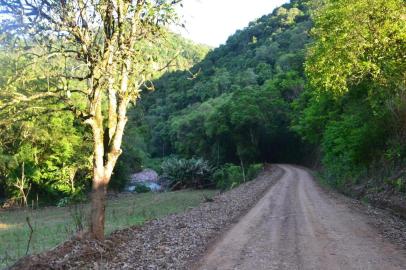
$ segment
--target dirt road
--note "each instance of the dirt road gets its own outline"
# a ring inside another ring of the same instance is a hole
[[[338,198],[333,198],[316,185],[311,175],[305,170],[290,165],[279,165],[284,169],[285,173],[282,177],[251,210],[212,247],[196,268],[203,270],[247,269],[251,270],[272,269],[286,269],[293,270],[297,269],[344,270],[358,269],[367,270],[377,270],[406,269],[406,252],[398,247],[384,240],[373,227],[368,224],[368,217],[361,215],[349,208],[347,204]]]

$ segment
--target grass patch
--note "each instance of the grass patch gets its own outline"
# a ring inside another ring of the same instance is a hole
[[[0,269],[1,269],[13,263],[19,258],[25,255],[27,244],[29,237],[29,228],[26,222],[28,216],[32,225],[34,230],[32,237],[29,254],[38,253],[51,248],[66,240],[75,233],[78,227],[83,226],[87,227],[87,220],[89,209],[89,205],[85,204],[71,207],[50,207],[33,210],[27,209],[12,211],[0,211]],[[197,191],[193,190],[182,191],[162,193],[149,193],[121,196],[116,199],[112,199],[108,201],[106,212],[106,233],[108,234],[115,230],[137,225],[141,225],[148,220],[165,216],[169,214],[182,212],[203,202],[206,197],[212,198],[216,192],[212,190]]]

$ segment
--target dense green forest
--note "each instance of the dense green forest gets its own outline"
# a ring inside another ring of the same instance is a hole
[[[324,5],[313,8],[312,17],[315,25],[311,32],[315,40],[309,48],[305,64],[305,69],[308,83],[306,89],[295,103],[296,114],[291,127],[305,139],[318,147],[325,177],[330,183],[344,191],[351,191],[356,186],[361,187],[361,193],[383,191],[406,192],[404,171],[406,152],[405,143],[405,131],[406,41],[406,5],[404,1],[393,0],[387,1],[376,0],[370,1],[343,1],[327,1]]]
[[[189,158],[195,156],[204,158],[218,165],[226,163],[245,164],[256,162],[300,162],[304,158],[307,148],[298,135],[289,128],[292,112],[292,103],[301,93],[305,85],[304,72],[305,46],[311,41],[308,32],[312,24],[306,7],[301,1],[294,1],[275,10],[272,14],[266,15],[253,22],[246,28],[238,31],[228,39],[226,43],[210,52],[205,59],[187,71],[177,71],[166,74],[154,82],[158,91],[143,94],[137,114],[143,116],[128,125],[131,131],[137,124],[142,123],[138,128],[146,130],[146,151],[154,158],[161,158],[174,154]]]
[[[38,113],[34,111],[16,111],[13,118],[9,118],[9,111],[3,111],[1,115],[0,168],[0,197],[21,199],[21,190],[18,186],[23,186],[24,190],[29,195],[30,201],[39,199],[46,203],[55,203],[60,199],[74,197],[80,199],[89,190],[91,182],[92,150],[89,130],[79,124],[70,111],[52,112],[48,114]],[[210,48],[204,45],[198,45],[177,35],[168,32],[164,39],[155,43],[154,47],[146,46],[142,49],[157,56],[155,63],[157,67],[155,77],[159,77],[165,70],[184,70],[189,68],[194,64],[198,62],[206,55]],[[0,62],[2,73],[0,79],[0,85],[6,87],[10,79],[14,79],[14,71],[19,66],[23,66],[25,59],[20,55],[3,52],[0,55]],[[23,75],[32,77],[31,81],[21,79],[21,84],[37,84],[44,83],[40,68]],[[129,164],[126,173],[132,172],[137,169]],[[122,186],[115,186],[114,181],[111,188],[122,188]]]
[[[359,184],[367,188],[378,189],[388,187],[405,192],[406,186],[402,174],[406,149],[404,144],[405,110],[404,92],[405,86],[405,4],[401,1],[377,1],[370,1],[292,1],[253,22],[230,37],[227,42],[209,53],[206,58],[188,71],[178,71],[165,74],[154,83],[159,91],[144,94],[128,130],[142,130],[142,149],[153,158],[164,158],[173,154],[186,158],[203,157],[218,166],[228,163],[240,165],[262,162],[296,163],[318,167],[327,181],[343,190]]]
[[[155,90],[144,89],[137,104],[130,109],[123,145],[123,153],[118,162],[110,187],[119,189],[123,187],[129,175],[146,167],[160,171],[171,166],[186,166],[187,162],[203,164],[210,175],[204,177],[216,179],[217,187],[226,188],[236,181],[225,178],[242,178],[250,169],[255,172],[255,164],[264,162],[301,164],[318,168],[325,180],[343,190],[351,189],[355,185],[378,190],[386,188],[399,192],[406,192],[404,172],[406,153],[405,141],[406,131],[406,9],[404,0],[363,0],[357,1],[305,0],[294,0],[252,22],[245,28],[230,36],[225,44],[209,51],[207,47],[193,44],[175,35],[169,35],[169,49],[157,47],[143,49],[147,55],[151,49],[158,53],[157,66],[163,66],[169,62],[169,71],[159,72],[150,84]],[[2,113],[0,152],[0,197],[17,197],[22,178],[26,179],[25,188],[30,187],[30,194],[51,200],[82,194],[88,190],[92,150],[89,145],[88,131],[68,112],[57,112],[47,115],[35,116],[23,114],[14,115],[21,121],[7,121],[6,114]],[[25,64],[18,55],[2,52],[0,56],[1,71],[0,84],[4,88],[13,77],[13,66]],[[44,84],[48,82],[32,79],[25,84]],[[35,70],[31,70],[31,77],[35,76]]]

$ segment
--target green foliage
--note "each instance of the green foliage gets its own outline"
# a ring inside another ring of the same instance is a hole
[[[21,176],[21,167],[24,162],[27,182],[31,187],[29,200],[39,198],[40,202],[63,204],[69,200],[78,193],[86,193],[90,186],[92,160],[91,136],[88,128],[83,127],[72,112],[66,110],[58,112],[60,105],[45,103],[30,107],[30,111],[21,111],[15,110],[11,117],[9,111],[0,109],[0,134],[1,138],[0,145],[0,197],[11,198],[18,196],[18,191],[14,185],[17,178]],[[29,69],[23,69],[24,73],[17,67],[28,66],[30,60],[28,55],[22,54],[0,52],[0,86],[4,95],[6,90],[5,86],[12,81],[16,91],[22,91],[26,94],[36,94],[48,85],[42,75],[47,73],[47,67],[42,63],[38,63]],[[150,159],[145,141],[149,135],[145,125],[136,124],[126,129],[126,133],[123,144],[124,153],[120,158],[112,176],[110,188],[120,190],[127,184],[129,174],[140,170],[143,164],[148,163]],[[169,70],[186,69],[204,57],[209,49],[205,46],[197,45],[177,35],[169,33],[166,41],[156,42],[155,47],[147,47],[152,53],[158,55],[156,61],[158,66],[163,66],[172,60]],[[133,110],[129,115],[129,121],[136,123],[135,119],[139,110]],[[8,96],[2,95],[0,102],[0,108],[7,100]],[[85,103],[85,100],[77,99],[78,103]],[[47,114],[43,111],[56,111]],[[54,65],[63,65],[57,61]],[[162,72],[154,75],[159,76]]]
[[[151,136],[151,132],[145,122],[139,120],[144,118],[144,112],[140,104],[128,112],[128,116],[129,120],[125,132],[123,139],[123,153],[120,157],[116,166],[110,183],[110,187],[116,190],[122,190],[127,182],[130,174],[142,170],[143,167],[150,168],[160,173],[162,160],[158,158],[151,158],[148,141],[149,142]],[[163,66],[170,61],[167,71],[182,70],[186,70],[201,60],[208,53],[209,49],[206,45],[197,45],[186,39],[178,35],[169,32],[163,46],[157,46],[149,49],[158,51],[159,56],[157,60],[159,64]],[[155,75],[157,78],[162,75],[162,70]]]
[[[247,179],[251,180],[256,178],[261,171],[263,171],[264,167],[264,165],[262,164],[253,164],[249,166],[246,175],[247,175]]]
[[[406,3],[402,0],[361,0],[357,1],[345,0],[324,0],[313,13],[315,25],[312,32],[316,40],[312,45],[306,65],[306,69],[311,83],[319,90],[325,90],[337,93],[344,93],[353,85],[357,84],[364,79],[368,79],[380,86],[386,87],[388,86],[397,88],[402,81],[403,86],[406,67],[404,56],[406,49],[406,21],[404,17],[406,10]],[[373,93],[379,98],[379,93]]]
[[[185,159],[172,157],[162,162],[162,167],[163,177],[169,180],[169,188],[173,190],[189,188],[194,188],[198,189],[210,187],[213,185],[211,177],[213,169],[208,162],[200,158],[198,159],[194,158],[190,159]]]
[[[354,175],[358,170],[365,168],[368,164],[376,155],[381,140],[384,134],[381,129],[378,122],[367,120],[361,116],[356,114],[342,114],[339,120],[329,122],[324,133],[322,144],[323,154],[324,152],[323,163],[330,172],[332,174],[338,177],[342,177]]]
[[[314,27],[311,31],[315,40],[310,47],[306,62],[306,73],[309,80],[306,89],[294,103],[295,114],[292,129],[299,133],[304,139],[318,146],[321,151],[325,180],[344,190],[363,181],[366,187],[372,183],[375,189],[388,185],[400,191],[401,181],[394,181],[384,184],[384,179],[394,174],[399,168],[406,156],[404,140],[405,128],[405,83],[406,67],[404,59],[406,55],[406,22],[405,18],[406,4],[403,0],[375,1],[322,0],[318,1],[312,12]]]
[[[406,183],[405,179],[399,178],[394,181],[394,185],[397,191],[402,192],[406,192]]]
[[[151,189],[147,186],[143,184],[137,184],[135,187],[134,191],[138,193],[146,193],[151,191]]]
[[[152,158],[161,158],[173,154],[188,158],[198,156],[211,161],[217,166],[227,163],[244,164],[267,161],[272,162],[300,162],[305,152],[304,142],[289,127],[292,116],[292,103],[303,90],[305,82],[303,72],[303,66],[306,45],[311,41],[308,35],[311,24],[305,6],[299,1],[294,1],[253,22],[246,28],[238,31],[227,40],[226,44],[209,52],[203,60],[188,71],[178,71],[165,74],[153,83],[157,91],[144,94],[141,103],[143,111],[136,120],[145,123],[147,132],[144,141]],[[292,154],[297,150],[301,154]]]
[[[216,182],[216,186],[218,189],[225,190],[230,189],[237,186],[241,183],[244,182],[244,179],[241,167],[231,164],[225,164],[220,168],[215,171],[213,175],[214,181]]]
[[[257,177],[257,176],[263,169],[263,164],[253,164],[249,166],[246,172],[243,172],[243,168],[241,166],[237,166],[233,164],[225,164],[216,170],[213,174],[213,178],[215,182],[218,189],[225,190],[231,189],[238,186],[246,181],[249,181]],[[244,173],[246,176],[244,180]]]
[[[90,148],[88,144],[84,143],[83,139],[86,135],[83,129],[76,126],[72,115],[65,113],[60,113],[14,124],[13,124],[5,135],[5,139],[0,147],[4,155],[2,159],[3,165],[2,177],[8,197],[17,196],[17,191],[14,185],[17,178],[21,176],[21,168],[23,163],[25,168],[25,175],[31,187],[30,193],[35,200],[37,196],[42,200],[54,200],[60,197],[73,195],[87,187],[88,178],[87,176],[90,166]]]
[[[87,201],[87,197],[82,193],[78,193],[74,194],[69,197],[65,197],[60,199],[56,205],[58,207],[64,207],[72,205],[74,205],[86,202]]]

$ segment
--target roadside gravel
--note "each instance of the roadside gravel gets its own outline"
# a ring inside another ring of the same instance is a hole
[[[350,207],[360,215],[364,215],[367,219],[369,224],[376,228],[379,233],[383,238],[388,240],[398,245],[406,250],[406,220],[403,215],[400,215],[398,211],[392,211],[389,209],[385,209],[376,207],[370,204],[364,203],[359,200],[340,194],[335,191],[324,188],[324,190],[330,194],[333,197],[346,202],[349,207]]]
[[[207,202],[182,214],[171,215],[161,219],[151,221],[140,227],[134,227],[114,232],[103,242],[84,240],[71,240],[64,243],[52,250],[41,254],[27,257],[22,259],[9,269],[144,269],[187,269],[187,265],[204,253],[212,241],[250,209],[275,182],[279,179],[283,172],[279,167],[268,167],[255,180],[242,185],[232,190],[216,196],[212,202]]]

